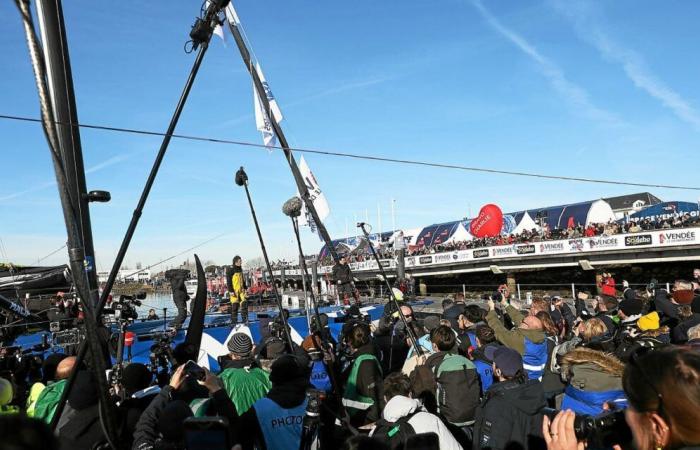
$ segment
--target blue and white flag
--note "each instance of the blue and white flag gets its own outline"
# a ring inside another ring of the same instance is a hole
[[[262,134],[265,146],[277,146],[277,138],[273,130],[272,125],[261,100],[253,85],[256,127]],[[270,110],[275,121],[279,124],[284,119],[278,105],[265,79],[259,64],[256,62],[256,70],[261,81],[267,98],[270,105]]]

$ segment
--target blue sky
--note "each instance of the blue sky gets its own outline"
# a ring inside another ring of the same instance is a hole
[[[286,120],[282,124],[292,145],[499,169],[666,184],[696,185],[700,136],[700,60],[695,55],[700,33],[696,21],[700,11],[699,2],[632,2],[416,0],[344,2],[241,0],[234,3]],[[295,191],[292,177],[281,154],[251,148],[173,140],[126,259],[127,264],[155,262],[223,232],[231,233],[197,250],[203,259],[226,263],[236,253],[250,258],[259,254],[243,191],[233,185],[233,172],[245,165],[271,257],[293,257],[292,228],[279,209]],[[190,1],[98,2],[75,0],[64,3],[80,121],[164,131],[194,58],[182,50],[199,3]],[[389,228],[391,197],[396,199],[396,227],[409,228],[476,214],[483,203],[496,203],[508,211],[635,192],[636,188],[542,180],[313,156],[306,156],[331,205],[328,229],[337,238],[367,213],[376,230],[377,208],[381,207],[383,228]],[[9,260],[30,265],[65,242],[65,231],[48,151],[39,125],[0,120],[3,176],[0,180],[0,234]],[[109,189],[113,201],[91,207],[98,267],[106,270],[112,262],[159,145],[160,138],[82,130],[82,141],[89,189]],[[208,53],[178,127],[179,132],[261,143],[253,121],[251,83],[230,35],[225,46],[217,38]],[[38,117],[38,102],[21,25],[12,1],[0,3],[0,44],[4,51],[0,72],[0,113]],[[662,199],[698,200],[698,191],[650,190]],[[308,253],[318,250],[319,240],[305,230],[304,243]],[[44,264],[65,262],[65,251],[45,260]]]

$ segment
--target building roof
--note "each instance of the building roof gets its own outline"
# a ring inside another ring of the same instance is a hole
[[[613,197],[605,198],[603,199],[609,203],[613,210],[632,209],[634,203],[640,200],[644,202],[644,206],[650,206],[662,203],[662,200],[648,192],[641,192],[643,193],[638,193]]]

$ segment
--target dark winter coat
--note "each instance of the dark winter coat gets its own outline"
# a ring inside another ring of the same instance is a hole
[[[512,380],[492,384],[476,413],[476,420],[474,426],[473,449],[490,449],[494,450],[507,449],[541,449],[546,448],[541,432],[543,415],[542,411],[546,404],[541,383],[536,380],[528,380],[524,385]]]

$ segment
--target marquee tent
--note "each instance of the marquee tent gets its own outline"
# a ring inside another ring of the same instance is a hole
[[[527,212],[523,212],[525,213],[521,215],[520,221],[516,227],[512,232],[512,234],[517,234],[521,233],[526,230],[531,231],[534,229],[539,231],[541,227],[535,222]]]

